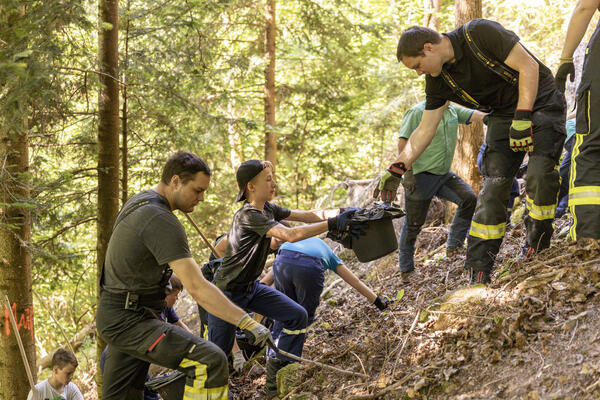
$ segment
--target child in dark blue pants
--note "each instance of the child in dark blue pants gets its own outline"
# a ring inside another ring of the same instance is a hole
[[[316,309],[320,302],[320,297],[324,287],[324,273],[328,268],[337,274],[365,297],[369,303],[373,304],[382,311],[389,305],[387,300],[377,295],[353,274],[343,263],[323,240],[314,237],[294,243],[285,243],[281,246],[273,265],[273,275],[276,289],[280,291],[299,304],[306,310],[308,317],[308,326],[314,321]],[[276,346],[286,330],[281,322],[275,321],[272,333]],[[268,356],[275,357],[275,352],[271,349]]]

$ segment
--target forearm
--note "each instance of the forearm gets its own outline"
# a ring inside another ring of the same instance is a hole
[[[572,58],[575,50],[583,38],[590,22],[599,4],[594,4],[594,1],[580,0],[573,11],[568,27],[564,46],[561,54],[561,58]]]
[[[337,274],[347,283],[355,289],[368,300],[369,303],[373,303],[377,296],[372,290],[368,287],[355,275],[345,266],[345,265],[341,264],[337,266]]]
[[[246,312],[230,301],[216,286],[206,280],[204,285],[199,285],[193,288],[187,288],[188,291],[197,302],[209,313],[233,325],[237,326],[240,320],[246,313]]]
[[[337,215],[339,211],[338,209],[328,209],[326,210],[312,210],[308,211],[300,210],[293,210],[289,217],[285,220],[291,221],[295,221],[307,223],[314,223],[323,221],[330,217],[333,217]]]
[[[321,222],[300,226],[288,229],[287,238],[280,238],[290,242],[295,242],[309,238],[320,234],[328,231],[328,221],[326,220]]]

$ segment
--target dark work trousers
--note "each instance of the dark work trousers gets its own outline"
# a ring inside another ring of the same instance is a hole
[[[513,208],[515,199],[520,195],[520,189],[518,181],[515,177],[512,183],[509,198],[507,205],[507,224],[509,223]],[[482,172],[482,166],[483,156],[488,145],[484,142],[480,147],[477,159],[477,165],[480,172]]]
[[[305,338],[307,323],[307,313],[305,309],[281,292],[255,280],[254,282],[250,282],[246,288],[235,290],[223,290],[223,292],[230,300],[241,308],[249,312],[256,312],[283,324],[283,331],[279,338],[279,348],[285,351],[300,356]],[[228,355],[232,351],[236,327],[208,313],[208,325],[209,339]],[[279,355],[277,356],[282,359],[287,359]]]
[[[405,206],[406,212],[398,244],[399,264],[399,272],[408,272],[414,270],[414,256],[416,239],[426,219],[431,200],[434,196],[455,203],[458,207],[449,230],[447,241],[447,248],[451,250],[462,247],[469,228],[476,204],[476,195],[470,186],[454,173],[452,171],[443,175],[437,175],[425,172],[414,175],[416,183],[413,193],[405,192]]]
[[[144,363],[139,366],[144,369],[139,371],[139,376],[137,373],[133,375],[134,377],[134,382],[131,383],[138,389],[136,389],[138,392],[140,383],[143,387],[143,400],[159,400],[158,393],[152,390],[145,387],[144,383],[150,379],[150,376],[147,371],[148,371],[149,363]],[[100,365],[101,373],[104,374],[104,369],[108,352],[108,347],[107,345],[101,355],[100,361]],[[141,374],[146,373],[142,383]]]
[[[465,267],[476,272],[482,271],[490,273],[506,230],[506,206],[513,180],[525,156],[525,152],[513,152],[509,145],[509,131],[512,121],[512,117],[502,117],[491,115],[489,119],[486,138],[487,147],[484,153],[482,165],[483,187],[478,196],[477,205],[468,238],[467,255]],[[524,218],[526,229],[526,246],[539,250],[549,247],[553,230],[552,223],[556,209],[559,186],[559,174],[556,167],[561,154],[565,137],[565,100],[563,95],[555,89],[547,107],[533,112],[533,132],[534,150],[529,155],[526,188],[528,213]]]
[[[568,206],[569,183],[571,163],[571,156],[573,147],[575,140],[575,136],[573,136],[566,141],[564,146],[565,152],[561,162],[559,172],[561,180],[558,198],[558,203],[555,214],[556,219],[564,215]]]
[[[576,138],[572,156],[572,163],[569,196],[569,204],[574,220],[570,233],[571,237],[575,240],[582,238],[600,239],[600,21],[588,44],[584,60],[582,76],[577,92]]]
[[[324,268],[321,259],[299,252],[287,250],[281,250],[274,261],[273,269],[275,288],[303,307],[306,311],[308,317],[307,322],[307,327],[313,323],[315,316],[315,312],[320,302],[320,296],[324,287]],[[275,320],[272,333],[275,343],[279,347],[280,338],[284,329],[283,323]],[[303,341],[299,349],[294,354],[300,356],[302,352]],[[269,357],[275,357],[275,352],[269,349]]]
[[[122,296],[114,296],[102,290],[97,311],[97,324],[98,334],[109,344],[103,376],[103,400],[115,399],[140,400],[143,395],[143,386],[149,362],[173,369],[178,369],[187,375],[183,400],[197,399],[228,400],[228,369],[226,355],[214,344],[201,339],[179,327],[162,321],[158,316],[164,307],[163,301],[144,307],[139,306],[136,310],[129,310],[124,308],[125,303]]]

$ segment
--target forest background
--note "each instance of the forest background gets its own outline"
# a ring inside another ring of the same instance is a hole
[[[236,205],[235,167],[250,157],[276,160],[279,204],[292,208],[310,208],[335,185],[347,179],[374,179],[392,158],[403,113],[424,97],[424,79],[396,62],[395,49],[401,31],[412,25],[432,25],[445,32],[454,29],[456,3],[476,3],[485,18],[496,20],[519,35],[523,44],[555,72],[574,1],[558,0],[504,1],[479,3],[468,1],[346,0],[221,0],[169,0],[152,2],[124,0],[118,3],[118,41],[112,50],[106,46],[117,2],[78,0],[38,1],[3,0],[0,6],[0,170],[0,292],[2,299],[0,354],[0,392],[6,399],[22,392],[27,384],[16,342],[12,339],[3,294],[8,294],[25,339],[32,367],[49,353],[94,323],[95,315],[97,272],[116,211],[129,196],[157,184],[164,161],[173,152],[182,148],[206,158],[214,172],[211,188],[193,215],[210,239],[228,230]],[[95,339],[86,338],[78,353],[83,369],[92,367],[96,354]],[[198,262],[209,256],[205,247],[186,224]],[[108,112],[119,137],[105,138],[101,115]],[[343,189],[336,190],[329,206],[340,206],[347,197]],[[101,194],[107,178],[118,191]],[[118,57],[118,69],[110,70],[110,55]],[[116,160],[119,169],[102,164],[105,159]]]

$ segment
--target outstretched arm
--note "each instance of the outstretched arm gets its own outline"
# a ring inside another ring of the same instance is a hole
[[[408,140],[401,150],[395,163],[403,163],[406,169],[410,169],[412,164],[425,150],[435,136],[436,131],[445,111],[449,103],[448,101],[444,106],[434,110],[424,110],[421,121],[417,128],[413,132]],[[399,151],[400,149],[400,141],[399,143]]]
[[[355,289],[368,300],[369,303],[373,303],[376,299],[377,295],[368,287],[351,271],[343,264],[337,264],[337,274],[346,282]]]
[[[573,57],[574,52],[584,36],[593,15],[600,5],[600,0],[579,0],[573,11],[568,27],[564,46],[561,55],[561,59],[568,59]]]
[[[215,286],[204,278],[198,265],[192,258],[184,258],[169,262],[169,265],[193,298],[208,312],[225,321],[237,326],[242,318],[246,313],[240,308],[234,304]]]

